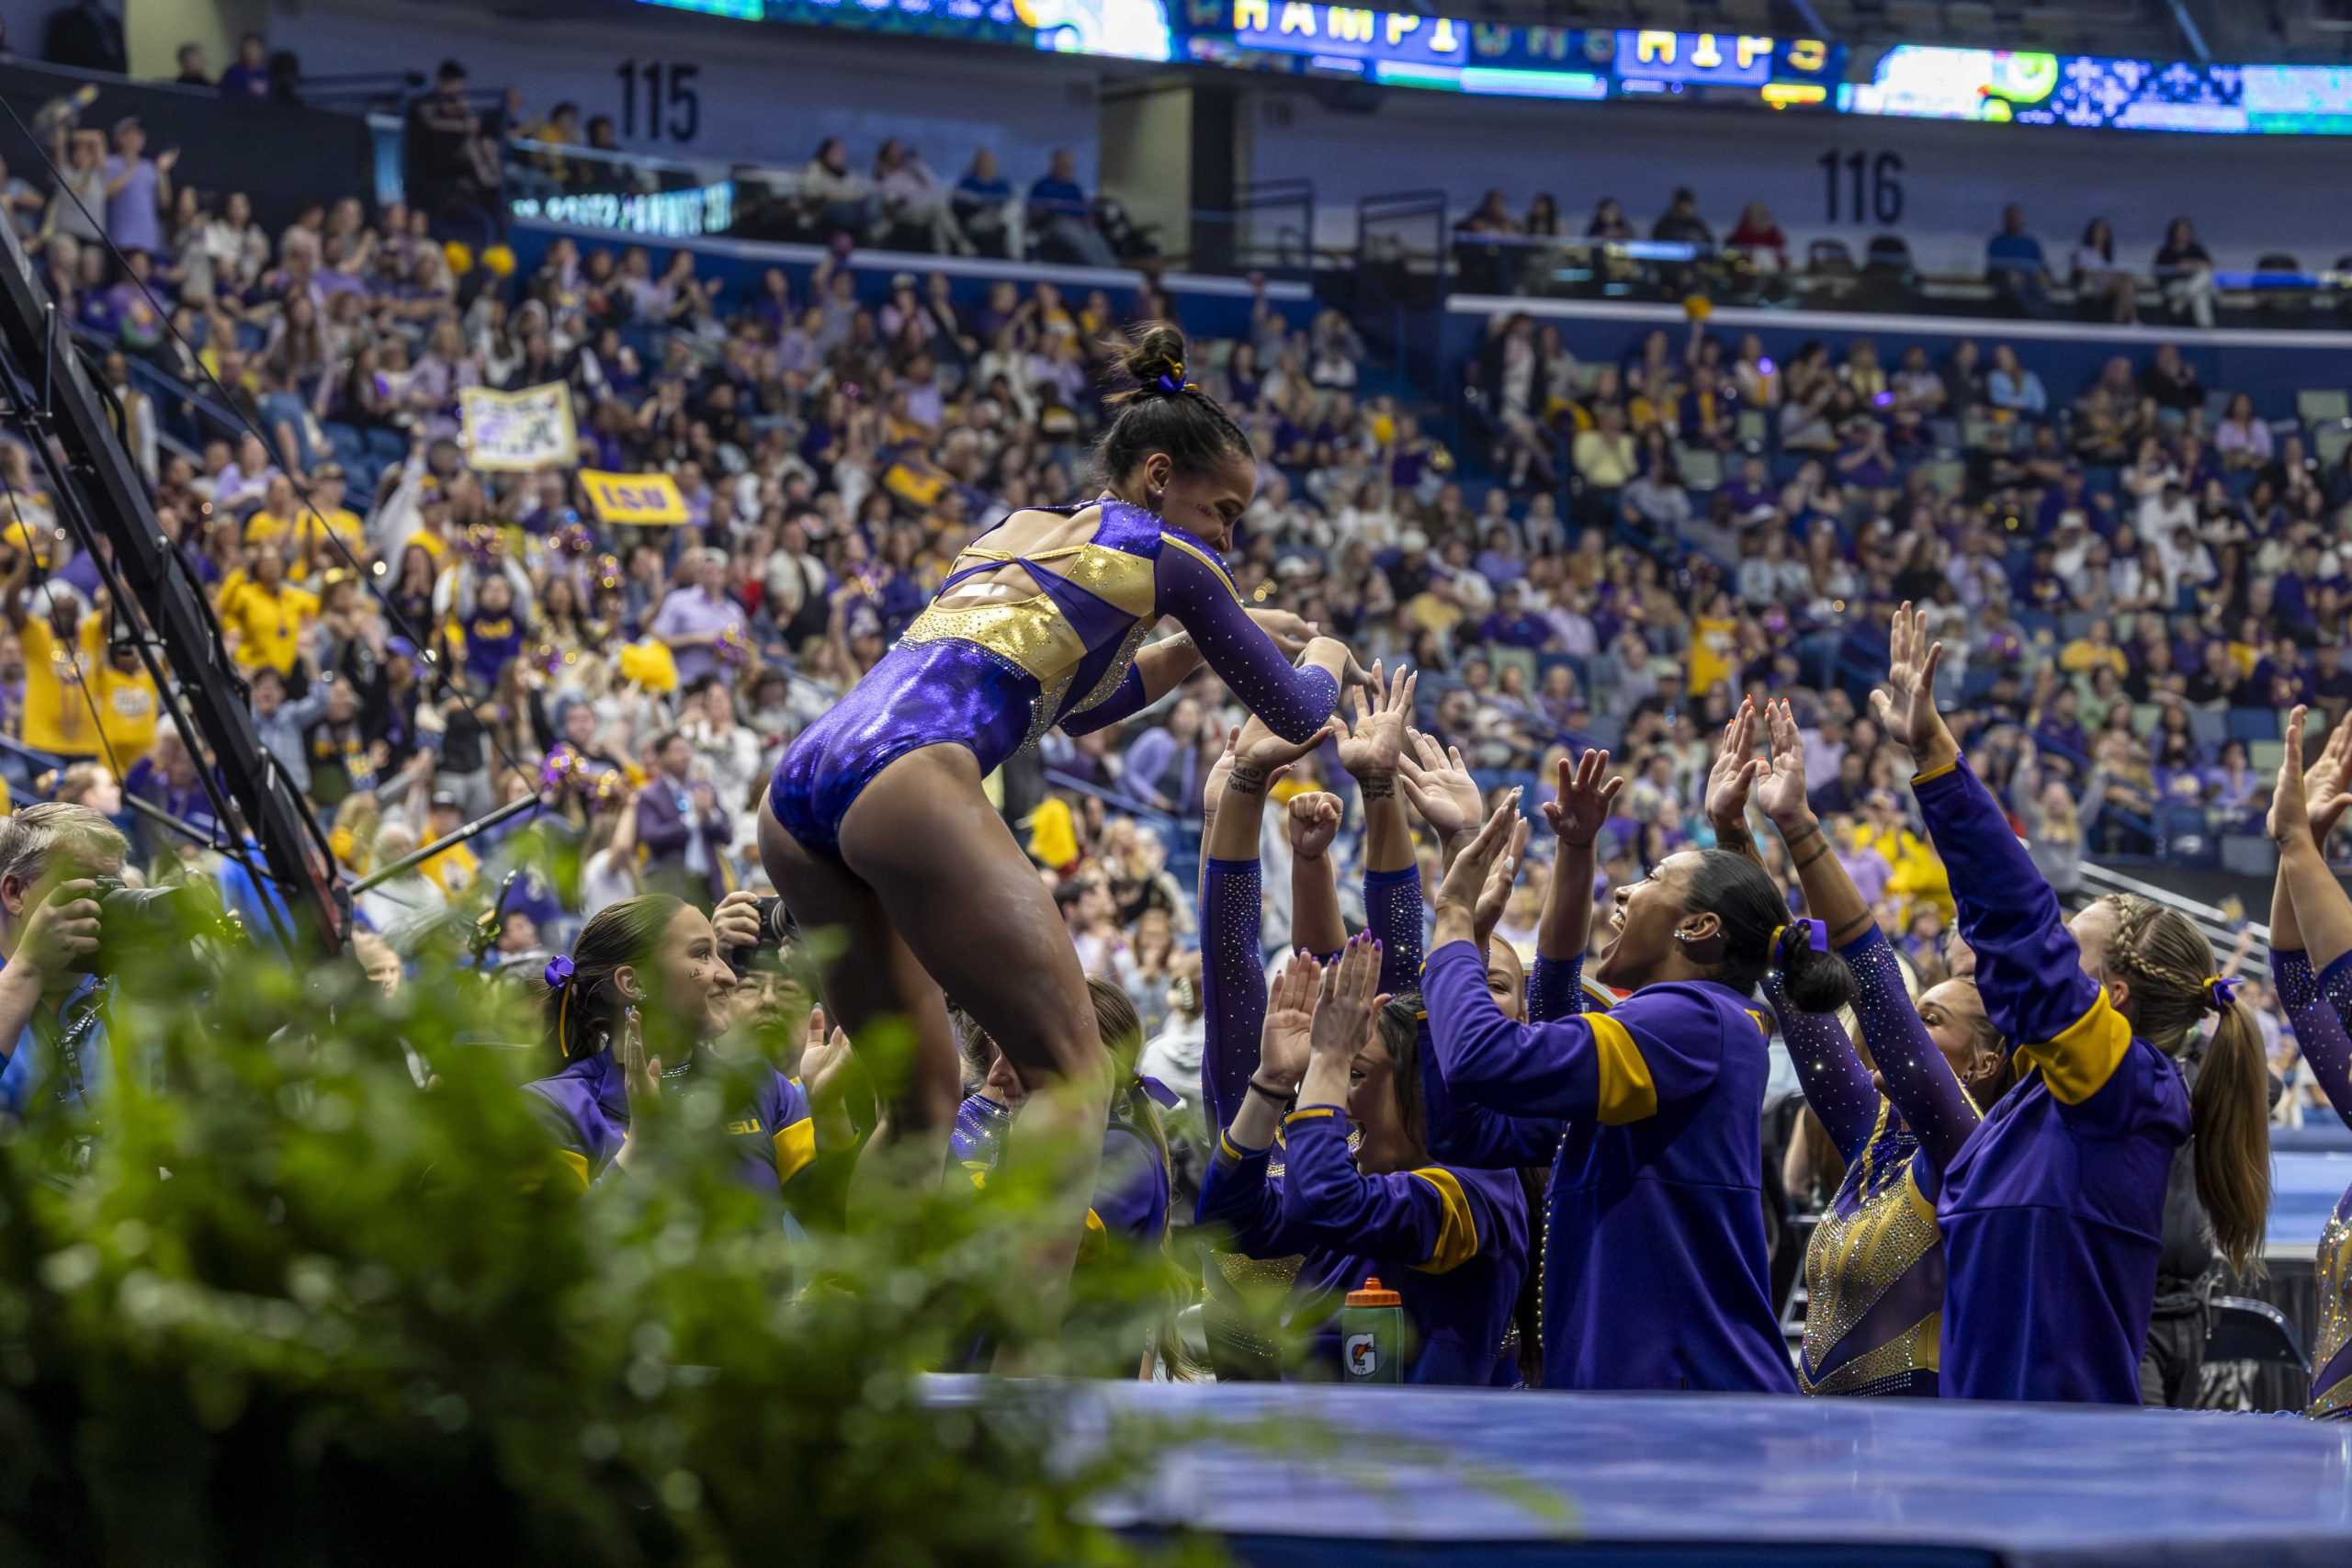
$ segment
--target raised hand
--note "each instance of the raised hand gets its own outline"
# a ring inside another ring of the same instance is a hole
[[[632,1015],[624,1021],[621,1040],[615,1051],[616,1064],[622,1070],[628,1098],[632,1103],[650,1103],[660,1099],[662,1066],[660,1057],[649,1055],[641,1028]]]
[[[1310,1048],[1313,1058],[1336,1058],[1342,1064],[1351,1063],[1371,1035],[1373,1017],[1381,1002],[1378,993],[1381,964],[1381,944],[1363,933],[1351,939],[1339,960],[1325,968],[1310,1034]]]
[[[1755,799],[1776,827],[1785,829],[1810,818],[1804,742],[1790,705],[1785,699],[1767,705],[1770,763],[1755,787]]]
[[[1285,659],[1295,660],[1302,655],[1310,642],[1320,633],[1319,624],[1306,620],[1293,612],[1267,607],[1253,607],[1247,610],[1248,615],[1275,644]]]
[[[1894,612],[1890,624],[1889,673],[1884,686],[1871,694],[1874,711],[1888,736],[1911,750],[1917,765],[1923,771],[1943,766],[1958,757],[1957,746],[1936,706],[1933,685],[1942,651],[1940,643],[1928,640],[1924,615],[1906,602]]]
[[[1399,779],[1409,803],[1442,840],[1454,840],[1477,829],[1486,815],[1480,791],[1457,750],[1440,748],[1434,738],[1412,729],[1399,757]]]
[[[1238,745],[1240,730],[1239,727],[1228,727],[1226,731],[1222,751],[1208,771],[1203,785],[1204,821],[1214,818],[1231,773],[1238,759]]]
[[[1290,845],[1295,854],[1302,860],[1320,859],[1331,844],[1341,820],[1341,804],[1338,796],[1322,791],[1295,795],[1288,803],[1287,823]]]
[[[1450,916],[1473,919],[1479,897],[1496,863],[1511,840],[1519,816],[1517,808],[1521,792],[1513,788],[1449,866],[1437,892],[1436,906],[1441,921]]]
[[[2331,732],[2318,760],[2302,775],[2304,797],[2313,839],[2324,847],[2352,802],[2352,709]],[[2289,759],[2300,760],[2300,750],[2290,747]]]
[[[811,1010],[808,1020],[797,1075],[808,1100],[812,1114],[820,1120],[820,1134],[830,1127],[845,1131],[852,1098],[870,1099],[870,1089],[864,1083],[863,1073],[845,1031],[830,1023],[820,1005]]]
[[[1349,696],[1354,722],[1341,731],[1338,750],[1340,764],[1362,786],[1369,798],[1376,784],[1383,795],[1392,790],[1404,749],[1407,727],[1412,715],[1418,672],[1401,667],[1384,682],[1384,668],[1377,660],[1373,667],[1370,700],[1363,686],[1351,689]]]
[[[1237,792],[1260,795],[1290,767],[1314,751],[1335,732],[1336,724],[1328,722],[1303,741],[1294,742],[1283,739],[1253,716],[1244,727],[1238,744],[1238,756],[1226,787]]]
[[[1752,698],[1744,699],[1735,716],[1725,727],[1708,775],[1703,807],[1719,840],[1747,839],[1747,810],[1752,789],[1771,764],[1753,757],[1758,716]]]
[[[1587,750],[1572,768],[1565,757],[1556,765],[1555,800],[1542,804],[1544,818],[1563,846],[1589,850],[1624,784],[1623,777],[1609,777],[1610,753],[1604,750]]]
[[[1312,956],[1302,952],[1295,954],[1271,987],[1261,1033],[1258,1081],[1289,1091],[1295,1089],[1307,1069],[1321,967]]]
[[[1532,827],[1523,817],[1516,821],[1506,852],[1495,862],[1480,891],[1473,914],[1473,924],[1482,945],[1498,925],[1506,909]]]
[[[2274,842],[2283,846],[2311,837],[2312,825],[2308,807],[2304,770],[2301,767],[2307,709],[2300,704],[2290,711],[2286,726],[2284,749],[2265,829]]]

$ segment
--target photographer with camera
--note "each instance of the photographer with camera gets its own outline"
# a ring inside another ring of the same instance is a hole
[[[106,1057],[103,982],[99,974],[103,898],[117,890],[128,846],[123,835],[99,813],[85,806],[54,803],[32,806],[0,820],[0,1112],[21,1118],[36,1091],[51,1083],[61,1102],[82,1109]]]

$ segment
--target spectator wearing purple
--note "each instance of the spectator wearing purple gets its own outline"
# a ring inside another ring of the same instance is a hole
[[[1477,571],[1498,590],[1525,577],[1527,567],[1517,536],[1506,519],[1495,523],[1487,532],[1485,547],[1476,558],[1474,564]]]
[[[1826,818],[1849,814],[1860,809],[1871,793],[1867,776],[1868,758],[1863,752],[1845,748],[1838,754],[1834,775],[1810,792],[1808,804],[1817,817]]]
[[[2352,671],[2343,667],[2341,646],[2334,643],[2321,643],[2314,651],[2315,667],[2310,678],[2311,689],[2320,700],[2332,704],[2352,699]]]
[[[2072,685],[2062,685],[2055,691],[2034,728],[2033,739],[2037,748],[2077,767],[2090,751],[2090,738],[2078,718],[2078,697]]]
[[[222,73],[218,85],[220,95],[225,97],[263,101],[269,97],[270,86],[265,39],[259,33],[248,32],[241,39],[235,62]]]
[[[636,800],[637,840],[645,854],[643,875],[647,886],[697,904],[717,900],[725,891],[726,873],[722,854],[732,834],[729,818],[708,780],[693,776],[695,755],[691,742],[674,729],[658,738],[653,748],[658,771]]]
[[[2087,491],[2084,468],[2079,459],[2068,459],[2059,483],[2044,491],[2037,512],[2036,531],[2044,537],[2055,534],[2061,518],[2069,512],[2080,513],[2086,526],[2102,536],[2111,535],[2115,525],[2114,506],[2110,497]]]
[[[1032,231],[1066,248],[1080,265],[1114,268],[1119,264],[1106,239],[1094,225],[1091,203],[1078,181],[1075,159],[1068,150],[1057,149],[1052,152],[1048,174],[1035,181],[1028,194],[1029,220]]]
[[[1778,510],[1779,488],[1773,483],[1769,466],[1761,456],[1749,455],[1743,459],[1740,473],[1722,486],[1722,493],[1726,497],[1731,517],[1738,523],[1758,523],[1767,520]]]
[[[1199,784],[1202,713],[1198,701],[1187,695],[1173,705],[1164,725],[1148,728],[1129,745],[1123,761],[1122,780],[1129,795],[1156,808],[1181,817],[1197,817],[1202,809]]]
[[[179,154],[176,149],[167,151],[152,160],[142,157],[146,133],[137,118],[126,118],[114,126],[114,153],[105,162],[106,220],[108,240],[120,251],[163,254],[162,214],[171,198],[170,172]]]
[[[1524,580],[1514,577],[1504,584],[1496,609],[1484,622],[1480,632],[1487,641],[1534,651],[1543,649],[1553,636],[1551,623],[1541,612],[1540,597]]]
[[[719,643],[726,633],[744,634],[748,621],[742,607],[725,592],[726,553],[716,549],[689,551],[679,562],[678,584],[663,597],[650,626],[650,634],[672,649],[681,689],[719,669]]]

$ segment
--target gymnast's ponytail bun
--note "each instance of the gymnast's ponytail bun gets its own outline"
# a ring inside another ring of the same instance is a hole
[[[1715,913],[1722,928],[1721,972],[1713,977],[1744,994],[1752,995],[1769,973],[1779,973],[1788,1002],[1805,1013],[1832,1013],[1851,1003],[1854,981],[1845,963],[1829,947],[1816,923],[1792,919],[1770,876],[1745,856],[1720,850],[1706,850],[1690,877],[1685,894],[1686,911]]]
[[[1777,930],[1771,941],[1774,966],[1781,976],[1783,989],[1792,1006],[1806,1013],[1833,1013],[1851,1004],[1855,986],[1849,966],[1829,950],[1823,921],[1797,919]]]
[[[1099,350],[1114,369],[1105,402],[1116,414],[1096,451],[1102,482],[1114,490],[1144,461],[1154,454],[1166,454],[1179,473],[1212,472],[1235,459],[1254,457],[1248,436],[1208,394],[1190,380],[1185,336],[1170,322],[1149,321],[1102,341]]]
[[[1168,322],[1153,321],[1139,324],[1125,335],[1114,335],[1103,340],[1102,350],[1114,367],[1116,378],[1126,385],[1110,393],[1105,401],[1115,407],[1159,398],[1180,396],[1187,389],[1187,344],[1182,331]]]

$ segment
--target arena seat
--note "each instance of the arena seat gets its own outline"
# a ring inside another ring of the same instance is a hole
[[[2279,735],[2279,720],[2275,709],[2255,707],[2232,707],[2227,714],[2228,737],[2232,739],[2248,742],[2277,740]]]
[[[2293,1368],[2308,1378],[2311,1370],[2307,1355],[2291,1323],[2278,1308],[2259,1300],[2243,1296],[2217,1295],[2211,1300],[2211,1321],[2204,1351],[2208,1361],[2249,1361]]]
[[[2296,414],[2304,423],[2314,424],[2327,421],[2341,420],[2352,415],[2352,397],[2344,389],[2306,389],[2298,392],[2296,399]]]

